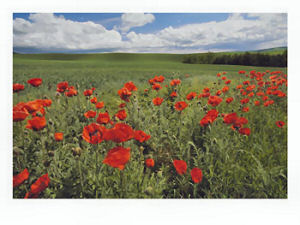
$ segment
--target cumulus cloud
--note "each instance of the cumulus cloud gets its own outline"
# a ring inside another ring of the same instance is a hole
[[[112,30],[108,30],[101,25],[93,22],[78,22],[70,20],[67,20],[63,17],[58,17],[53,14],[47,14],[44,13],[40,14],[31,14],[28,21],[21,18],[15,18],[13,25],[13,39],[14,47],[38,48],[43,49],[66,49],[70,50],[81,49],[95,49],[100,48],[104,49],[109,48],[118,48],[122,47],[122,38],[119,32]]]
[[[152,14],[141,14],[123,14],[121,17],[121,24],[118,30],[107,30],[103,25],[92,22],[78,22],[67,20],[63,17],[58,17],[52,14],[31,14],[28,21],[17,17],[13,23],[14,33],[14,47],[21,47],[45,49],[89,50],[100,49],[109,51],[128,52],[171,52],[175,53],[212,51],[217,50],[251,50],[283,46],[287,46],[287,14],[272,13],[262,14],[231,14],[225,21],[213,21],[195,24],[188,24],[177,27],[170,26],[153,33],[138,33],[134,31],[130,31],[131,28],[142,26],[155,20]]]
[[[154,15],[153,14],[135,13],[124,13],[126,14],[122,14],[121,19],[122,22],[121,23],[120,29],[123,33],[128,32],[131,28],[136,27],[140,27],[145,25],[149,23],[152,23],[155,19]]]

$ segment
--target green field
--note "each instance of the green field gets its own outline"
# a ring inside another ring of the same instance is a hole
[[[52,100],[52,105],[46,111],[47,127],[41,131],[24,130],[26,121],[14,123],[13,139],[14,143],[14,175],[27,168],[32,176],[24,184],[14,189],[14,198],[23,198],[33,182],[47,171],[51,181],[49,187],[38,197],[45,198],[287,198],[287,125],[282,128],[276,127],[275,122],[281,120],[287,122],[287,98],[279,98],[275,96],[268,96],[276,103],[267,107],[254,105],[254,100],[262,100],[254,94],[249,103],[250,112],[241,112],[240,100],[244,97],[234,88],[248,78],[237,73],[241,70],[263,72],[267,70],[287,72],[287,68],[256,67],[223,65],[193,64],[182,64],[183,54],[147,54],[106,53],[102,54],[13,54],[13,83],[25,84],[25,90],[13,95],[13,104],[47,98]],[[108,111],[112,118],[121,102],[118,92],[127,81],[133,81],[138,90],[127,104],[126,109],[128,115],[125,122],[134,128],[148,133],[152,136],[144,145],[131,140],[123,145],[131,148],[131,158],[123,171],[101,164],[107,151],[115,146],[113,142],[103,142],[98,145],[92,145],[82,140],[82,129],[94,120],[83,117],[84,112],[96,109],[83,94],[84,90],[96,87],[95,96],[106,104],[100,112]],[[215,108],[220,112],[217,121],[207,127],[200,127],[199,122],[211,107],[204,98],[187,101],[185,96],[192,91],[201,93],[203,88],[210,87],[212,93],[223,88],[224,82],[215,75],[220,72],[227,72],[226,78],[231,80],[230,90],[221,95],[223,102]],[[221,113],[230,113],[234,111],[248,119],[251,130],[251,136],[241,135],[223,123]],[[203,182],[196,185],[192,182],[188,172],[184,175],[177,175],[172,165],[173,159],[181,159],[187,162],[189,172],[194,166],[203,170]],[[71,98],[56,93],[56,84],[66,80],[78,90],[78,95]],[[152,90],[147,81],[157,75],[162,75],[166,78],[159,92]],[[181,114],[172,108],[176,101],[186,101],[189,105]],[[35,88],[27,84],[27,80],[34,77],[43,78],[43,84]],[[151,169],[144,167],[144,160],[150,157],[155,159],[155,167]],[[64,132],[64,142],[55,142],[52,135],[56,132]],[[161,106],[153,106],[152,99],[158,96],[166,99]],[[169,86],[171,79],[181,79],[181,85],[173,89]],[[83,150],[81,156],[74,157],[71,149],[79,147]],[[169,94],[173,90],[179,94],[176,100],[170,99]],[[226,104],[225,99],[231,95],[235,100],[230,104]],[[286,93],[286,88],[283,84],[279,89]],[[149,94],[144,93],[145,88],[149,89]],[[268,73],[263,79],[270,79]],[[262,91],[266,92],[267,88],[263,87]]]

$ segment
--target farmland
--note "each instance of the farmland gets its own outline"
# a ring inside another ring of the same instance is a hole
[[[230,65],[188,64],[182,63],[183,55],[173,54],[142,54],[108,53],[104,54],[14,54],[13,69],[13,83],[24,84],[24,90],[16,91],[13,95],[13,106],[24,102],[26,110],[26,119],[13,122],[13,173],[15,177],[27,168],[28,176],[13,188],[14,198],[34,197],[39,198],[287,198],[287,68],[234,66]],[[30,113],[28,109],[37,99],[52,100]],[[45,118],[47,125],[36,128],[29,121],[36,117]],[[119,150],[123,163],[117,165],[109,157]],[[34,85],[27,83],[30,78],[42,78],[42,84]],[[42,183],[45,187],[38,192],[34,191],[32,185]],[[117,138],[122,125],[126,138]],[[87,111],[97,112],[94,118],[87,118]],[[47,185],[39,178],[47,174]],[[76,90],[76,94],[67,96],[71,89]],[[60,139],[55,133],[64,133]],[[65,87],[61,82],[69,82]],[[244,122],[238,123],[242,117]],[[98,131],[100,136],[95,137]]]

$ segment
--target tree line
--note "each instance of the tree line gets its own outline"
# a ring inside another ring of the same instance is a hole
[[[191,54],[185,55],[183,59],[183,63],[198,64],[220,64],[235,65],[256,66],[260,66],[283,67],[287,67],[287,49],[283,53],[279,54],[251,53],[249,52],[233,54],[226,54],[214,53],[210,52],[201,54]]]

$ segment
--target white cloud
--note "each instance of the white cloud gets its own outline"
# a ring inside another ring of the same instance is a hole
[[[121,19],[122,21],[120,29],[123,33],[128,32],[131,28],[136,27],[140,27],[145,25],[149,23],[152,23],[155,19],[154,15],[153,14],[135,13],[124,13],[123,15],[122,13]]]
[[[145,34],[132,31],[122,35],[117,31],[126,32],[134,27],[138,27],[154,21],[155,17],[151,14],[141,14],[123,14],[121,18],[122,23],[118,30],[107,30],[104,26],[91,22],[78,22],[67,20],[63,17],[58,17],[52,14],[31,14],[28,21],[20,18],[14,19],[14,47],[21,47],[47,49],[65,49],[82,50],[103,49],[108,51],[131,52],[176,52],[180,53],[187,52],[198,52],[220,50],[232,50],[269,48],[287,45],[287,14],[278,14],[274,13],[262,14],[245,14],[232,14],[226,20],[217,22],[213,21],[195,24],[188,24],[178,27],[169,26],[157,32]]]
[[[13,23],[14,35],[13,39],[14,47],[41,48],[42,49],[88,49],[111,48],[120,48],[122,45],[122,38],[119,32],[112,30],[108,30],[101,25],[93,22],[78,22],[67,20],[63,17],[58,17],[52,14],[44,14],[31,14],[29,18],[32,21],[28,21],[20,18],[16,18]]]

